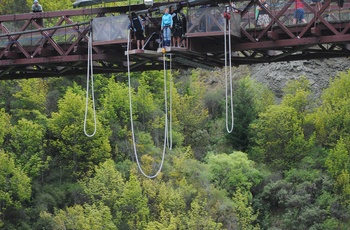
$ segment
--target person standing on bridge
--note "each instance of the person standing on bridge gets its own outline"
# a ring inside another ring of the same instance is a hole
[[[170,47],[171,37],[171,30],[173,26],[173,22],[172,17],[169,13],[169,8],[165,8],[164,13],[163,17],[162,15],[161,29],[163,32],[163,47],[167,46]]]
[[[180,16],[180,12],[181,8],[174,10],[174,7],[172,6],[169,7],[170,11],[170,14],[172,18],[173,22],[173,26],[174,25],[172,30],[173,36],[172,34],[173,40],[173,47],[180,47],[181,38],[182,32],[182,24]]]
[[[34,0],[32,7],[32,12],[35,13],[39,12],[43,12],[43,8],[42,7],[39,3],[38,0]],[[39,26],[43,27],[43,19],[41,18],[36,18],[38,19],[34,19],[34,20]]]
[[[257,25],[261,26],[262,27],[267,27],[270,22],[270,20],[269,16],[267,12],[268,4],[267,5],[266,0],[259,0],[261,5],[260,5],[257,7],[258,11]]]
[[[312,6],[316,6],[316,12],[320,10],[321,8],[321,0],[312,0],[311,4]]]
[[[300,0],[295,0],[295,9],[296,9],[294,13],[293,24],[296,24],[302,22],[302,23],[306,23],[304,12],[304,6],[302,1]]]
[[[131,26],[134,31],[137,43],[137,49],[140,49],[140,42],[141,44],[142,49],[144,49],[145,40],[144,31],[144,20],[143,20],[134,12],[132,12],[131,15]]]

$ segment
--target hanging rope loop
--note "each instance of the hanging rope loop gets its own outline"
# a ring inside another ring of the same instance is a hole
[[[224,21],[224,34],[225,64],[225,86],[226,90],[225,91],[225,96],[226,102],[225,100],[226,114],[226,129],[229,134],[233,131],[234,124],[233,103],[233,90],[232,69],[232,61],[231,40],[231,24],[230,19],[229,21],[228,18]],[[230,96],[230,105],[231,123],[231,127],[229,127],[229,111],[228,113],[229,108],[228,103],[229,92],[228,85],[228,74],[227,67],[229,64],[229,76]],[[227,34],[228,36],[228,42],[227,39]],[[227,45],[227,41],[228,43],[228,48]],[[227,11],[227,9],[224,10]],[[228,55],[229,57],[226,56]]]
[[[85,107],[84,126],[84,134],[88,137],[92,137],[95,135],[97,127],[96,116],[95,103],[94,92],[93,75],[93,71],[92,52],[92,40],[91,31],[88,36],[88,51],[87,66],[86,91],[86,102]],[[92,134],[88,134],[86,128],[86,127],[88,112],[89,92],[90,80],[91,78],[91,90],[92,102],[93,114],[94,126],[94,130]]]
[[[132,98],[131,86],[130,61],[129,53],[130,43],[130,33],[128,33],[127,50],[127,59],[128,81],[128,85],[129,101],[130,121],[131,129],[134,154],[138,168],[142,174],[146,177],[150,179],[154,178],[159,175],[162,169],[164,161],[167,143],[168,133],[167,104],[166,90],[167,92],[166,83],[166,79],[163,81],[165,81],[164,85],[165,103],[165,119],[164,138],[164,142],[161,161],[160,165],[157,171],[154,175],[149,175],[144,172],[141,165],[137,152],[136,144],[134,127],[133,122]],[[165,54],[163,54],[164,64],[165,67]]]

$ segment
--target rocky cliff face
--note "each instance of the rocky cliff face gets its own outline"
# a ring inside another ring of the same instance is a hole
[[[313,93],[317,98],[321,96],[322,90],[328,87],[330,81],[340,72],[347,72],[350,68],[350,59],[346,58],[334,58],[332,59],[308,60],[301,61],[285,62],[265,64],[259,64],[247,66],[248,65],[243,65],[236,68],[232,68],[233,79],[236,80],[250,75],[250,77],[267,86],[271,90],[273,91],[276,97],[279,102],[283,95],[283,88],[289,81],[298,79],[302,76],[305,76],[310,82]],[[224,69],[219,69],[216,71],[201,70],[200,75],[203,82],[208,85],[208,93],[217,92],[221,92],[224,96],[225,90],[225,73]],[[175,82],[186,82],[191,72],[183,72],[175,77]]]
[[[286,83],[290,80],[294,80],[304,76],[310,81],[311,87],[316,96],[320,96],[321,91],[325,88],[327,88],[330,81],[333,78],[340,72],[347,72],[350,68],[350,60],[347,58],[335,58],[331,59],[311,60],[264,64],[252,65],[249,67],[249,71],[252,78],[268,86],[271,90],[275,92],[277,98],[280,98],[282,95],[282,90]]]

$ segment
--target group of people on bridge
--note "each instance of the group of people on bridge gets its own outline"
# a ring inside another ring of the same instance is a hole
[[[172,46],[180,48],[181,47],[185,47],[186,45],[185,40],[185,36],[187,27],[187,23],[186,16],[181,12],[182,8],[181,6],[177,7],[175,10],[173,6],[168,7],[170,8],[165,8],[164,11],[164,15],[162,16],[161,27],[161,31],[163,31],[163,47],[169,47],[171,42],[171,37],[172,39]]]
[[[162,17],[160,28],[159,28],[162,33],[159,36],[163,47],[169,47],[171,46],[180,48],[186,46],[185,36],[187,27],[186,15],[182,12],[182,8],[180,4],[175,10],[174,6],[167,7],[164,9],[164,13]],[[150,21],[151,17],[150,13],[144,16],[145,15],[139,15],[135,12],[132,11],[130,21],[131,19],[130,28],[133,33],[133,38],[135,38],[137,46],[137,49],[144,49],[145,43],[145,38],[150,35],[147,33],[147,28],[152,25]]]
[[[151,13],[141,14],[138,15],[136,12],[131,12],[130,17],[130,26],[132,38],[136,40],[137,49],[144,49],[147,44],[145,44],[146,37],[152,36],[152,32],[149,31],[152,26],[159,36],[159,43],[164,47],[178,47],[176,48],[186,47],[186,39],[187,27],[190,33],[211,31],[210,29],[217,31],[215,28],[220,27],[220,31],[223,28],[216,25],[223,25],[222,21],[226,19],[227,23],[231,13],[240,13],[241,11],[231,0],[230,5],[225,5],[225,11],[219,10],[202,11],[207,14],[203,16],[196,12],[191,15],[189,15],[187,11],[187,17],[182,11],[182,4],[174,4],[164,8],[164,13],[162,16],[160,25],[151,21],[152,17]],[[271,13],[269,10],[270,7],[267,0],[257,0],[260,2],[255,7],[255,25],[258,27],[267,27],[271,20]],[[294,0],[295,8],[293,18],[293,24],[302,23],[306,23],[303,0]],[[32,12],[36,13],[44,11],[38,0],[34,0],[32,7]],[[317,9],[316,11],[321,9],[321,0],[311,0]],[[37,18],[34,20],[39,26],[43,26],[43,18]],[[206,8],[219,6],[218,4],[207,4],[200,7]],[[344,0],[337,0],[340,8],[344,5]],[[207,21],[204,23],[200,22],[203,18]],[[216,14],[212,17],[207,16],[209,14]],[[195,17],[200,17],[200,20],[194,20]],[[216,19],[218,23],[213,23]],[[200,9],[195,8],[201,13]],[[196,22],[199,25],[195,25]],[[159,26],[159,28],[154,27]]]

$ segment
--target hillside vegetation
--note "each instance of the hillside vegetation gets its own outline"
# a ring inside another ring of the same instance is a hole
[[[321,97],[315,97],[306,77],[291,81],[283,88],[281,100],[277,103],[274,94],[264,85],[253,80],[244,72],[233,81],[234,128],[232,133],[226,132],[225,84],[212,85],[209,79],[224,79],[223,71],[210,72],[198,69],[190,71],[174,71],[164,84],[164,76],[162,70],[131,74],[131,86],[133,121],[136,139],[137,159],[134,150],[132,139],[128,80],[126,74],[94,75],[94,87],[96,107],[96,135],[88,138],[84,133],[84,118],[86,102],[86,76],[0,81],[0,229],[123,229],[154,230],[189,229],[193,230],[232,229],[350,229],[350,72],[339,73],[321,93]],[[94,131],[94,115],[90,96],[85,129],[89,135]],[[142,175],[136,164],[138,158],[145,174],[154,175],[160,167],[163,149],[166,148],[164,165],[159,175],[151,180]],[[171,115],[168,143],[164,143],[166,132],[166,107]],[[169,99],[165,107],[164,85]]]

